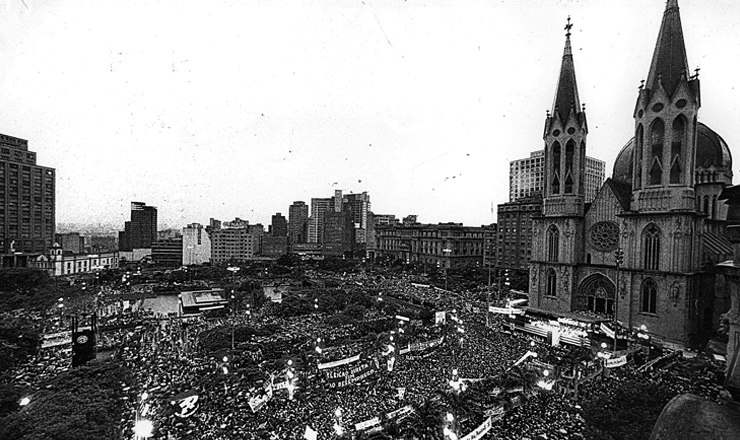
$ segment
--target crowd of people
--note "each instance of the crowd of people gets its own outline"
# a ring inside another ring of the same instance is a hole
[[[409,278],[345,274],[338,279],[352,289],[367,289],[379,295],[389,295],[437,311],[446,311],[445,322],[399,323],[390,332],[360,335],[355,324],[328,326],[325,313],[315,313],[287,318],[270,312],[271,305],[259,314],[235,313],[215,319],[196,318],[183,320],[142,311],[110,313],[99,322],[101,348],[118,348],[118,359],[133,372],[134,381],[120,428],[122,433],[129,434],[137,418],[150,418],[155,426],[154,438],[196,439],[302,439],[307,426],[319,433],[319,438],[331,438],[341,431],[353,433],[355,425],[410,405],[415,409],[432,400],[441,400],[446,410],[455,416],[454,400],[443,401],[446,394],[458,392],[449,385],[454,373],[468,383],[504,375],[528,352],[535,352],[538,359],[550,361],[567,357],[572,348],[549,345],[540,337],[504,330],[502,314],[485,319],[485,303],[479,303],[471,292],[454,293],[412,282]],[[522,398],[492,424],[493,437],[505,439],[581,439],[585,423],[579,404],[594,395],[610,393],[632,375],[640,374],[652,380],[669,383],[677,392],[690,391],[717,400],[719,391],[710,369],[703,372],[707,382],[699,384],[688,382],[669,368],[641,374],[630,364],[613,371],[609,378],[582,383],[579,396],[566,396],[549,389],[522,391]],[[37,356],[18,368],[13,375],[19,384],[32,388],[70,367],[69,344],[40,350]],[[202,349],[200,338],[218,327],[270,328],[270,335],[254,337],[248,345],[260,347],[257,353],[250,352],[251,362],[243,359],[245,347],[235,346],[217,354]],[[318,364],[356,356],[379,359],[375,373],[346,387],[330,389]],[[474,430],[483,419],[483,414],[456,418],[454,428],[460,437]],[[180,418],[175,397],[183,395],[197,395],[197,411]],[[272,391],[271,386],[284,380],[290,365],[296,365],[296,389],[292,396],[286,389]],[[438,339],[445,341],[426,350],[398,352],[410,343]],[[46,331],[60,330],[63,324],[45,325],[43,315],[32,317]],[[411,414],[400,424],[429,423],[418,414]],[[269,392],[268,402],[254,411],[250,403]],[[388,319],[375,310],[363,319],[368,320]],[[390,336],[396,336],[392,354],[385,349],[391,342]],[[105,298],[115,298],[115,292],[109,291]],[[385,361],[394,356],[392,367]],[[246,374],[248,367],[258,374]],[[404,334],[397,330],[408,325]]]

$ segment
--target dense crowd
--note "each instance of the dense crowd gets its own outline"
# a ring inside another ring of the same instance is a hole
[[[548,345],[539,337],[503,330],[501,314],[486,325],[485,304],[476,301],[472,292],[453,293],[409,282],[408,278],[373,277],[365,275],[344,275],[339,279],[345,284],[401,299],[435,310],[447,310],[446,323],[434,326],[433,321],[407,327],[405,335],[394,330],[398,349],[412,342],[445,337],[443,343],[427,350],[393,354],[395,361],[391,372],[385,365],[389,355],[382,352],[392,333],[366,334],[358,332],[356,323],[339,326],[327,325],[325,314],[315,313],[287,318],[270,312],[270,306],[258,315],[239,313],[215,319],[174,319],[144,311],[110,313],[100,321],[99,347],[118,349],[118,359],[135,374],[120,430],[129,434],[138,414],[154,420],[155,438],[198,439],[301,439],[307,426],[319,432],[319,438],[330,438],[337,425],[352,433],[355,424],[409,405],[419,409],[431,401],[439,401],[446,410],[455,414],[454,400],[443,400],[452,391],[450,381],[455,369],[459,377],[473,381],[502,376],[528,351],[537,352],[537,359],[554,362],[568,356],[572,348]],[[695,384],[680,375],[680,358],[673,367],[640,373],[632,364],[612,370],[608,378],[583,383],[577,396],[566,397],[545,389],[525,393],[520,404],[507,406],[507,412],[493,424],[492,437],[506,439],[581,439],[585,422],[579,404],[595,395],[608,395],[632,377],[669,384],[676,393],[690,391],[716,400],[720,397],[712,364],[700,373],[707,380]],[[17,383],[33,388],[70,367],[69,345],[44,349],[13,373]],[[329,389],[317,364],[359,355],[380,360],[376,373],[345,388]],[[245,359],[245,344],[216,353],[201,349],[200,338],[217,328],[234,327],[270,328],[270,335],[254,336],[248,345],[260,348]],[[296,361],[298,380],[293,400],[285,390],[275,391],[265,406],[253,412],[249,400],[264,392],[267,382],[280,382],[286,373],[287,360]],[[173,414],[173,397],[186,393],[197,394],[199,406],[193,415],[182,419]],[[454,423],[460,437],[475,429],[483,419],[482,414],[466,415]],[[44,325],[45,316],[36,314],[28,318],[48,331],[60,330],[64,324],[58,316],[50,315],[53,325]],[[426,423],[421,414],[412,414],[404,423]],[[366,321],[386,319],[375,310],[365,316]],[[115,298],[116,292],[107,292],[103,300]]]

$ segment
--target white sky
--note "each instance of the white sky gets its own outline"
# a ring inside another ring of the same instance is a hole
[[[475,226],[496,221],[495,205],[508,201],[508,162],[541,148],[545,113],[552,105],[564,42],[566,16],[572,16],[574,57],[581,101],[586,104],[590,130],[587,154],[606,161],[609,177],[616,154],[633,134],[632,113],[640,80],[646,78],[665,4],[664,0],[487,0],[184,1],[0,0],[0,133],[27,139],[40,164],[57,168],[57,222],[121,223],[128,218],[130,200],[158,206],[160,225],[180,226],[214,217],[227,221],[237,216],[267,225],[275,212],[286,214],[292,201],[332,196],[334,189],[370,193],[374,213],[418,214],[421,222],[455,221]],[[740,2],[733,0],[679,0],[690,68],[701,67],[702,105],[700,120],[723,136],[737,159],[740,146]]]

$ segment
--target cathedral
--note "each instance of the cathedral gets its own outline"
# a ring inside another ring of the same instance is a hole
[[[719,318],[730,306],[729,283],[714,266],[732,258],[732,249],[726,235],[727,206],[718,198],[724,187],[732,186],[732,160],[729,148],[721,137],[697,118],[701,102],[698,70],[692,74],[689,70],[677,0],[668,0],[646,80],[640,85],[633,111],[634,131],[616,158],[612,177],[606,180],[592,203],[584,203],[584,176],[588,129],[585,108],[580,105],[568,24],[560,74],[552,110],[547,113],[544,129],[545,153],[545,182],[542,215],[534,221],[533,245],[530,269],[530,307],[566,316],[586,315],[599,318],[616,319],[620,331],[643,328],[655,339],[676,346],[700,347],[717,327]]]

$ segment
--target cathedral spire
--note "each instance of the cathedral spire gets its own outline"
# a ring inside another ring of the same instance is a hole
[[[564,123],[572,110],[577,115],[580,111],[580,103],[578,93],[570,39],[572,24],[569,16],[565,27],[566,33],[566,37],[559,78],[552,110],[553,116],[558,115]]]
[[[660,82],[669,96],[673,95],[682,77],[688,77],[688,65],[678,5],[677,0],[668,0],[667,3],[652,60],[646,86],[654,91],[658,89]]]

